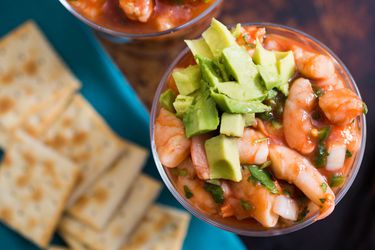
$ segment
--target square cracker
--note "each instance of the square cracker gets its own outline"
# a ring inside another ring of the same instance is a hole
[[[56,99],[51,99],[47,101],[34,112],[28,116],[23,119],[21,127],[25,131],[36,138],[41,137],[46,130],[52,125],[65,110],[73,99],[74,94],[69,92],[65,92],[60,94]]]
[[[157,196],[161,188],[161,184],[151,178],[141,174],[135,181],[130,192],[117,212],[103,230],[97,231],[73,218],[68,216],[63,218],[59,226],[60,233],[70,235],[80,242],[85,244],[90,248],[96,250],[118,250],[142,217],[146,212],[149,206]]]
[[[68,107],[58,119],[46,132],[43,137],[43,141],[48,145],[53,148],[61,154],[69,158],[79,166],[81,172],[79,181],[71,197],[68,205],[71,206],[95,181],[107,168],[109,168],[125,149],[125,144],[119,137],[115,135],[105,122],[89,103],[80,95],[76,95]]]
[[[183,242],[186,235],[190,219],[190,215],[186,212],[169,207],[153,204],[136,229],[131,235],[121,250],[137,250],[141,249],[146,250],[162,250],[166,249],[171,250],[178,250],[182,249]]]
[[[68,209],[68,213],[82,222],[92,227],[97,230],[102,230],[120,204],[131,185],[136,178],[141,168],[144,164],[147,158],[148,153],[147,150],[130,143],[126,143],[127,147],[124,153],[119,160],[82,195],[73,206]]]
[[[10,131],[20,126],[23,120],[38,111],[46,104],[61,98],[66,98],[72,95],[81,85],[54,51],[34,22],[28,21],[6,36],[0,42],[0,128]],[[48,105],[47,116],[52,116],[55,112],[56,105]]]
[[[22,131],[17,131],[14,135],[11,145],[7,148],[5,156],[0,169],[0,219],[12,228],[41,247],[47,247],[49,242],[61,216],[68,198],[78,177],[78,170],[75,164],[39,142]]]

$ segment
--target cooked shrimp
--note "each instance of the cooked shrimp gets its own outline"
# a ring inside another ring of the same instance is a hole
[[[192,159],[194,167],[198,177],[203,180],[209,179],[209,168],[204,145],[205,141],[210,138],[210,134],[203,134],[205,135],[200,135],[192,137],[191,154]]]
[[[270,156],[272,163],[271,167],[276,177],[287,181],[295,185],[313,202],[321,208],[321,213],[328,214],[333,211],[335,204],[334,200],[335,196],[325,179],[319,172],[306,158],[294,151],[284,146],[274,145],[270,145]]]
[[[172,168],[176,167],[189,155],[191,142],[190,140],[186,138],[185,133],[184,126],[181,120],[177,118],[174,114],[162,108],[156,120],[155,125],[155,131],[154,135],[155,139],[155,143],[159,158],[162,164],[167,167]]]
[[[344,165],[347,151],[349,151],[353,154],[355,154],[359,147],[360,139],[358,129],[355,123],[345,126],[332,126],[331,132],[326,142],[326,146],[328,154],[326,168],[329,171],[336,171],[341,169]]]
[[[344,89],[339,89],[326,92],[324,95],[319,98],[319,106],[323,111],[325,115],[331,122],[335,124],[339,124],[343,125],[348,124],[353,121],[353,119],[360,115],[364,112],[364,104],[356,94],[347,88],[342,88]]]
[[[232,198],[228,199],[228,202],[232,208],[237,219],[242,219],[252,217],[264,226],[267,227],[274,227],[277,223],[279,217],[272,209],[276,195],[273,194],[262,185],[260,184],[254,184],[248,181],[248,178],[250,175],[248,171],[243,170],[242,173],[243,177],[241,182],[235,183],[229,183],[232,194]]]
[[[286,101],[284,109],[283,120],[284,135],[288,145],[292,148],[298,151],[303,154],[311,153],[315,149],[316,143],[311,135],[311,131],[313,127],[310,114],[314,107],[315,97],[313,90],[310,83],[308,79],[299,78],[293,82],[289,92],[289,95]]]
[[[103,7],[106,2],[106,0],[90,0],[88,1],[70,1],[69,3],[82,10],[83,13],[90,18],[96,18],[102,13]]]
[[[340,89],[345,87],[343,80],[335,73],[335,74],[330,77],[329,78],[315,81],[315,85],[325,91]]]
[[[269,155],[268,144],[268,138],[262,133],[250,128],[245,128],[243,135],[238,141],[239,150],[240,156],[240,160],[241,164],[261,164],[267,161],[268,153]]]
[[[188,199],[194,207],[196,207],[201,210],[209,214],[214,214],[218,212],[219,208],[217,204],[215,202],[212,197],[204,188],[204,182],[199,180],[194,180],[187,176],[179,176],[177,182],[177,186],[180,191],[180,193],[184,194],[185,192],[186,187],[189,189],[192,194],[191,198]]]
[[[266,37],[265,41],[264,42],[264,48],[266,48],[268,50],[279,51],[283,51],[287,50],[287,47],[280,41],[271,37]]]
[[[335,72],[335,67],[332,61],[329,57],[323,55],[310,52],[306,51],[299,47],[295,46],[293,49],[295,59],[297,68],[300,73],[305,76],[309,78],[316,79],[326,79],[332,76]]]
[[[129,19],[142,22],[147,22],[151,16],[153,12],[154,6],[155,5],[154,0],[119,0],[119,5],[120,7]]]

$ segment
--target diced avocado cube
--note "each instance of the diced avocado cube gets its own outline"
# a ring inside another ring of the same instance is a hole
[[[255,79],[258,74],[258,71],[251,58],[247,51],[242,48],[238,46],[233,46],[223,50],[223,60],[226,67],[228,71],[240,84],[253,85]]]
[[[220,74],[223,81],[225,82],[230,80],[230,76],[226,69],[225,65],[221,62],[221,60],[216,59],[214,60],[213,61],[213,62]]]
[[[243,115],[243,116],[245,127],[247,127],[255,125],[256,122],[255,115],[254,113],[246,113],[244,114]]]
[[[175,100],[173,104],[174,109],[176,110],[178,118],[179,117],[183,117],[183,116],[191,105],[193,104],[194,99],[195,98],[191,96],[179,95],[178,95]]]
[[[208,83],[212,87],[216,87],[216,84],[223,80],[222,79],[218,72],[219,71],[216,67],[212,60],[207,59],[200,56],[197,56],[196,58],[200,67],[200,70],[202,75],[202,79]]]
[[[192,65],[188,67],[183,69],[176,69],[172,74],[173,77],[176,83],[177,88],[180,94],[184,95],[188,95],[200,88],[200,81],[201,77],[200,68],[198,65]]]
[[[283,55],[279,55],[278,58],[277,63],[276,63],[281,82],[279,89],[284,95],[288,95],[289,80],[294,76],[296,67],[293,52],[291,51],[287,51],[289,52],[283,52],[282,51]]]
[[[173,107],[173,102],[174,102],[176,97],[174,93],[171,89],[168,89],[165,91],[160,95],[159,102],[162,107],[173,113],[175,112],[174,105]]]
[[[194,56],[196,56],[198,55],[209,59],[213,59],[213,55],[210,49],[207,44],[203,38],[199,39],[193,40],[185,40],[185,42],[191,51]]]
[[[233,138],[226,137],[225,135],[220,135],[210,139],[205,142],[205,148],[209,167],[210,171],[210,179],[225,179],[233,181],[238,182],[242,180],[241,168],[239,158],[239,151],[237,143],[237,139]]]
[[[222,53],[223,50],[228,47],[237,45],[235,39],[231,33],[227,28],[227,27],[215,19],[213,19],[209,28],[204,32],[203,32],[202,36],[210,49],[214,57],[219,57]]]
[[[272,110],[271,109],[270,107],[265,105],[259,101],[241,101],[233,99],[230,98],[222,94],[216,93],[212,91],[211,90],[211,95],[217,104],[223,112],[232,113],[244,114],[245,113],[262,113],[268,111]]]
[[[232,35],[236,38],[240,36],[242,33],[242,27],[240,23],[238,23],[235,27],[231,29],[231,31]]]
[[[265,93],[261,91],[261,87],[258,87],[254,89],[249,85],[242,85],[235,82],[222,82],[217,84],[216,86],[219,93],[224,94],[233,99],[244,101],[259,99],[261,99],[265,97]],[[258,83],[257,82],[253,84],[255,84],[257,87]]]
[[[220,129],[220,133],[229,136],[241,137],[243,136],[244,126],[244,120],[242,115],[240,114],[235,114],[223,113],[221,119]]]
[[[266,50],[258,40],[257,39],[256,46],[256,47],[252,58],[255,64],[260,65],[272,65],[276,64],[276,57],[275,52]]]
[[[267,90],[270,90],[280,85],[282,83],[281,82],[276,65],[257,65],[258,70]]]
[[[183,122],[185,126],[185,132],[187,137],[189,138],[193,136],[209,132],[210,131],[216,130],[219,124],[219,118],[217,109],[214,100],[210,97],[209,93],[200,93],[196,98],[196,103],[189,107],[183,118]]]
[[[282,84],[277,88],[286,96],[288,96],[289,90],[289,85],[288,83],[284,83]]]

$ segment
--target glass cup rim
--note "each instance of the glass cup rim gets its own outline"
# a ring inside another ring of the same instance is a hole
[[[59,0],[60,3],[72,14],[81,21],[92,28],[100,32],[102,32],[115,37],[124,38],[131,38],[135,39],[148,38],[153,38],[167,35],[184,29],[189,27],[198,22],[202,19],[212,11],[224,1],[222,0],[216,0],[206,9],[197,16],[187,22],[180,25],[164,31],[148,33],[143,34],[139,33],[130,33],[118,31],[105,27],[94,22],[85,17],[73,8],[68,2],[70,0]]]
[[[165,72],[157,88],[152,105],[150,125],[150,133],[152,154],[159,173],[168,189],[183,207],[199,219],[216,227],[230,232],[245,236],[262,237],[276,236],[291,233],[300,230],[314,223],[318,214],[316,214],[304,221],[285,228],[281,228],[261,230],[245,230],[239,229],[225,225],[209,218],[200,212],[193,206],[183,198],[181,194],[177,191],[172,182],[169,178],[164,168],[159,159],[156,149],[154,138],[154,123],[156,118],[156,114],[158,106],[159,98],[167,83],[168,78],[175,67],[188,52],[189,50],[187,47],[182,50]],[[356,83],[351,74],[345,65],[332,50],[315,38],[304,32],[288,26],[266,22],[247,22],[241,24],[244,26],[261,26],[266,28],[276,28],[296,33],[310,40],[320,47],[334,59],[342,69],[347,76],[349,81],[354,89],[357,95],[362,99]],[[336,195],[335,204],[337,206],[352,185],[360,169],[365,150],[367,130],[365,115],[361,115],[360,120],[362,126],[361,133],[361,143],[360,148],[353,163],[349,178],[346,180],[345,184]],[[229,27],[234,27],[234,25],[229,25]]]

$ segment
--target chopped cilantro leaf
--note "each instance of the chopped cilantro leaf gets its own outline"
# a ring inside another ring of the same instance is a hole
[[[352,152],[348,150],[346,150],[345,158],[346,157],[347,158],[351,158],[352,156]]]
[[[242,199],[241,198],[240,203],[242,207],[245,211],[249,211],[253,209],[253,205],[249,203],[249,202]]]
[[[345,181],[345,177],[341,175],[335,175],[331,178],[330,185],[332,187],[340,187]]]
[[[174,168],[172,170],[171,168],[171,173],[176,176],[186,176],[188,175],[188,171],[186,169]]]
[[[306,205],[300,213],[299,213],[297,221],[299,221],[299,222],[303,221],[309,212],[309,211]]]
[[[272,193],[277,195],[278,191],[275,184],[272,180],[268,173],[265,170],[261,169],[255,165],[251,165],[247,167],[250,172],[252,177],[253,176],[256,179]]]
[[[318,143],[317,150],[315,155],[314,160],[315,163],[318,168],[321,167],[325,166],[327,161],[327,158],[329,154],[325,147],[322,143]]]
[[[264,162],[260,167],[262,169],[269,167],[272,163],[272,162],[268,160],[269,161]]]
[[[222,204],[224,201],[224,193],[221,187],[221,186],[213,184],[206,182],[204,185],[204,189],[209,193],[210,193],[216,204]]]
[[[327,189],[327,184],[323,182],[324,183],[320,183],[322,184],[320,185],[322,189],[323,193],[326,193]]]
[[[193,193],[191,191],[188,186],[184,185],[183,189],[184,187],[185,196],[188,200],[189,199],[193,197]]]
[[[318,134],[318,138],[319,142],[321,142],[325,141],[328,137],[330,133],[331,129],[330,127],[324,127],[326,128],[319,129]]]
[[[368,109],[367,105],[363,102],[363,113],[366,115],[368,113]]]

